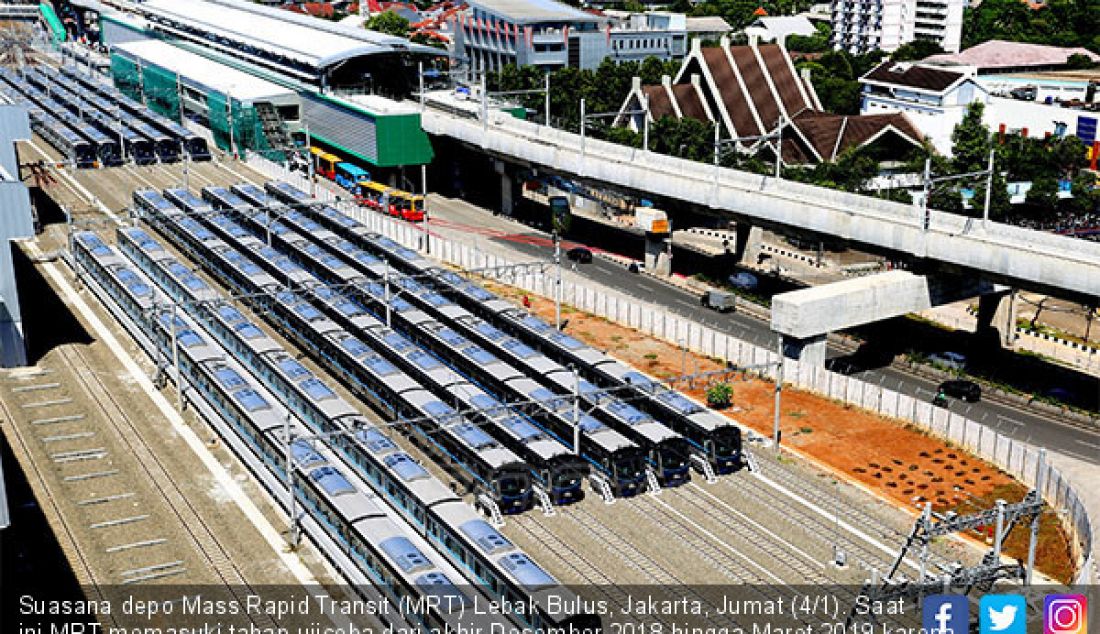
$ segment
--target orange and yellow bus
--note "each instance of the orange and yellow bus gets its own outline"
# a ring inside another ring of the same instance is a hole
[[[311,153],[314,164],[315,173],[322,175],[331,180],[335,180],[337,163],[340,163],[342,159],[336,155],[327,152],[317,147],[311,147]]]

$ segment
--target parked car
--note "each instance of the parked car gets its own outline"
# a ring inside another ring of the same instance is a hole
[[[756,276],[751,273],[742,271],[733,275],[729,276],[728,281],[730,285],[736,288],[744,290],[755,290],[758,286],[759,282]]]
[[[637,274],[644,272],[645,268],[644,262],[639,262],[635,261],[630,263],[627,267],[629,272]]]
[[[584,263],[590,263],[593,258],[593,254],[588,248],[582,247],[575,247],[567,251],[567,258],[571,261],[583,264]]]
[[[942,394],[968,402],[973,403],[979,401],[981,397],[981,388],[977,383],[967,380],[950,380],[940,383],[939,390]]]
[[[951,370],[962,371],[965,367],[967,363],[967,359],[965,355],[956,352],[947,351],[930,354],[927,359],[934,364],[939,365]]]
[[[724,313],[734,310],[736,306],[735,297],[733,294],[722,291],[716,291],[712,290],[703,293],[701,297],[701,302],[702,306]]]

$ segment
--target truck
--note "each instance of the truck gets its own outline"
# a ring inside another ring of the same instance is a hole
[[[717,290],[710,290],[703,293],[701,297],[701,302],[702,306],[724,313],[733,311],[736,306],[735,296],[731,293]]]

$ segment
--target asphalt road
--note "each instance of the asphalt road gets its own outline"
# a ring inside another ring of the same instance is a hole
[[[676,288],[648,276],[631,273],[619,264],[595,257],[592,263],[574,266],[576,273],[599,284],[657,304],[675,313],[757,345],[772,348],[776,339],[765,321],[744,313],[720,314],[701,306],[696,295]],[[949,407],[954,411],[996,429],[1007,436],[1100,465],[1100,434],[1037,412],[983,399],[975,405],[953,400]],[[451,237],[461,234],[477,234],[480,241],[490,241],[533,259],[550,259],[553,251],[547,235],[468,204],[436,199],[431,207],[433,219],[441,221],[433,231]],[[932,400],[939,382],[904,372],[893,366],[855,371],[850,374],[921,399]],[[830,345],[830,358],[846,356],[849,352]]]

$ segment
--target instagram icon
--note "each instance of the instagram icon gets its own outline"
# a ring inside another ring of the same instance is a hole
[[[1044,602],[1044,634],[1087,634],[1087,599],[1084,595],[1062,594],[1046,595]]]

